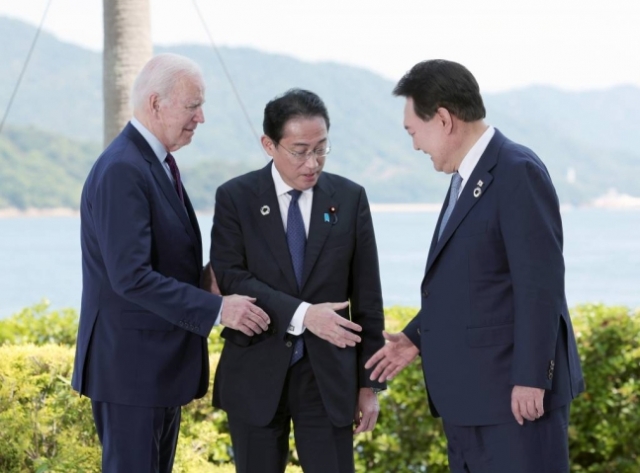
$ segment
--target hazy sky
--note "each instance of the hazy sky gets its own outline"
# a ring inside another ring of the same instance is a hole
[[[445,58],[461,62],[475,74],[483,90],[496,91],[536,84],[545,84],[573,90],[601,88],[624,83],[640,86],[640,0],[393,0],[223,0],[196,0],[218,45],[253,47],[265,51],[287,54],[308,61],[333,61],[365,67],[393,80],[397,79],[417,61],[432,58]],[[61,39],[96,50],[102,49],[102,0],[53,0],[44,28]],[[209,43],[197,15],[192,0],[151,0],[153,40],[155,44]],[[38,24],[48,0],[0,0],[0,14],[22,19],[33,24]]]

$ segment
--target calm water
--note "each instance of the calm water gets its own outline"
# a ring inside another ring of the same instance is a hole
[[[4,317],[43,298],[49,299],[54,308],[65,307],[79,308],[81,289],[81,272],[79,236],[79,217],[52,217],[48,218],[14,218],[0,219],[0,317]],[[566,275],[567,296],[570,305],[585,302],[600,302],[640,307],[640,210],[573,209],[564,212]],[[421,280],[431,236],[437,217],[436,212],[394,213],[374,213],[374,221],[378,242],[385,305],[419,305],[418,287]],[[208,254],[211,217],[201,217],[200,223],[204,238],[205,254]]]

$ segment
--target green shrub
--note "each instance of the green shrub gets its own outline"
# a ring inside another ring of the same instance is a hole
[[[0,471],[4,473],[31,472],[98,472],[100,453],[88,399],[80,397],[69,388],[73,358],[77,316],[73,311],[50,312],[41,304],[0,322],[0,338],[5,344],[0,347]],[[572,404],[570,435],[572,473],[637,473],[640,469],[640,413],[638,406],[640,391],[640,313],[632,314],[627,308],[587,305],[578,307],[572,312],[588,390]],[[429,415],[421,368],[417,361],[393,379],[388,390],[380,396],[381,412],[375,431],[355,438],[356,469],[359,473],[420,472],[443,473],[447,471],[446,444],[440,421]],[[232,472],[230,441],[225,413],[211,408],[209,395],[184,407],[174,472],[179,473],[215,473]],[[386,312],[388,332],[398,332],[415,313],[415,309],[391,308]],[[210,336],[211,373],[215,371],[222,343],[217,328]],[[292,462],[296,463],[296,452],[292,450]],[[52,342],[67,346],[37,344]],[[302,471],[294,466],[287,471]]]
[[[570,430],[572,471],[595,473],[638,473],[640,469],[640,370],[640,310],[633,314],[625,307],[608,307],[601,305],[584,305],[573,310],[574,326],[588,389],[571,406]]]
[[[63,309],[59,311],[49,311],[49,301],[44,300],[34,306],[24,309],[10,317],[0,321],[0,345],[5,343],[14,344],[27,344],[32,343],[38,345],[49,343],[70,346],[75,345],[78,323],[78,313],[71,309]]]
[[[432,417],[429,411],[423,375],[419,358],[390,381],[388,389],[379,396],[381,410],[377,426],[373,432],[356,437],[355,443],[357,467],[357,473],[416,472],[426,472],[433,473],[448,472],[446,441],[440,420]],[[399,332],[415,315],[417,310],[408,308],[394,307],[386,310],[386,328],[388,332]]]
[[[69,384],[74,353],[71,348],[54,345],[35,346],[30,344],[14,346],[6,345],[0,347],[0,471],[8,473],[56,471],[63,472],[98,471],[100,454],[92,421],[91,406],[87,399],[82,399],[72,391]]]

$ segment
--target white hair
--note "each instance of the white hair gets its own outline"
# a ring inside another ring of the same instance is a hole
[[[146,63],[136,78],[133,85],[131,95],[131,104],[134,110],[141,110],[150,95],[156,94],[162,99],[167,98],[177,83],[184,77],[191,77],[199,80],[204,87],[203,73],[199,66],[192,60],[180,55],[168,53],[164,53],[155,56]]]

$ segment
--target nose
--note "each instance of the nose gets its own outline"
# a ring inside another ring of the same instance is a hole
[[[306,159],[304,163],[307,168],[314,169],[318,167],[319,161],[318,157],[314,154],[312,153],[310,157]]]
[[[203,109],[200,107],[199,107],[196,112],[194,119],[197,123],[204,123],[205,121]]]

